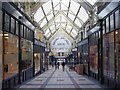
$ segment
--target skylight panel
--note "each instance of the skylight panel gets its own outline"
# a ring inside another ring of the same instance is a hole
[[[74,20],[75,16],[69,13],[68,16],[72,21]]]
[[[67,16],[67,12],[68,11],[64,12]]]
[[[60,25],[61,24],[56,24],[56,28],[58,28]]]
[[[71,31],[72,27],[73,26],[68,25],[67,26]]]
[[[55,32],[55,28],[51,29],[51,32],[54,33]]]
[[[65,5],[61,3],[61,10],[67,10],[68,9]]]
[[[50,26],[51,31],[54,27],[55,29],[55,25],[54,24]]]
[[[59,22],[60,22],[60,16],[54,21]]]
[[[80,5],[72,0],[71,1],[70,10],[75,14],[77,14],[78,8],[79,10]]]
[[[65,28],[66,24],[64,23],[60,24]]]
[[[61,0],[52,0],[54,8],[55,7],[57,6],[55,5],[58,5],[60,1]]]
[[[60,10],[60,4],[59,4],[53,9],[56,10]]]
[[[47,16],[48,21],[53,18],[53,14],[51,14]]]
[[[43,8],[45,12],[46,16],[52,9],[51,0],[49,1],[44,4],[43,3]]]
[[[77,35],[77,31],[74,29],[72,29],[72,33],[76,36]]]
[[[62,15],[61,18],[61,22],[66,22],[66,20]]]
[[[48,38],[49,38],[51,34],[50,32],[48,35],[45,36]]]
[[[69,5],[70,0],[62,0],[62,2],[67,8]]]
[[[58,11],[54,11],[55,15],[59,12]]]
[[[43,12],[41,8],[41,6],[37,11],[34,16],[36,22],[39,22],[44,16]]]
[[[70,29],[68,28],[66,28],[66,30],[69,34],[70,33]]]
[[[77,25],[80,27],[82,26],[78,18],[76,18],[75,23]]]
[[[89,18],[87,13],[83,7],[82,6],[78,15],[79,18],[84,22]]]
[[[47,29],[44,34],[45,36],[49,33],[51,32],[49,31],[51,30]]]
[[[71,31],[71,36],[74,38],[77,36],[72,32]]]
[[[40,26],[42,27],[47,23],[46,19],[44,19],[41,24]]]

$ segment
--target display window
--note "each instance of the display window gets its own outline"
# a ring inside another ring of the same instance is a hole
[[[106,33],[110,32],[109,31],[109,17],[107,17],[106,20]]]
[[[95,46],[91,46],[90,49],[90,70],[95,73],[98,73],[98,49],[97,45],[93,45]]]
[[[110,17],[110,29],[111,31],[114,30],[114,15],[113,13]]]
[[[15,19],[11,18],[11,27],[10,25],[11,29],[10,28],[11,33],[13,33],[14,35],[15,31]]]
[[[33,58],[33,43],[30,41],[26,40],[22,38],[21,41],[22,55],[22,67],[21,65],[22,70],[26,69],[31,66],[33,61],[32,62]]]
[[[15,24],[15,32],[17,36],[19,31],[18,26],[18,21],[16,21]]]
[[[3,64],[4,72],[4,78],[10,77],[11,76],[17,73],[18,73],[18,60],[19,56],[18,52],[19,54],[18,49],[18,37],[12,34],[5,32],[4,33],[4,66]]]
[[[118,28],[120,28],[120,13],[118,9],[115,13],[115,26],[116,30]]]
[[[40,72],[40,53],[34,53],[34,57],[35,65],[35,72],[36,74],[39,70]]]
[[[115,33],[115,45],[116,51],[115,53],[116,57],[115,55],[116,64],[115,62],[116,66],[116,77],[117,83],[120,83],[120,30],[117,30]]]
[[[5,31],[9,31],[10,27],[10,16],[7,14],[5,14],[4,18],[5,16],[4,21],[4,27]]]
[[[89,52],[90,66],[90,71],[97,74],[98,72],[98,41],[99,35],[99,31],[94,33],[89,37]]]
[[[103,36],[103,72],[104,76],[109,78],[114,79],[114,65],[115,67],[114,63],[115,59],[114,58],[114,32],[112,32]]]

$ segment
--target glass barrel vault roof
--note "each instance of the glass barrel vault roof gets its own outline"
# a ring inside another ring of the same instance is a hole
[[[72,23],[79,28],[81,28],[83,23],[85,23],[89,17],[88,13],[84,8],[83,6],[76,2],[74,1],[76,0],[48,0],[47,2],[40,7],[39,8],[36,12],[34,16],[35,21],[41,25],[39,26],[43,29],[45,37],[48,38],[54,33],[55,33],[60,26],[62,26],[67,33],[75,39],[78,34],[78,30],[71,25],[71,23]],[[94,5],[96,1],[97,0],[86,0],[86,2],[92,5]],[[46,27],[48,28],[43,28]]]

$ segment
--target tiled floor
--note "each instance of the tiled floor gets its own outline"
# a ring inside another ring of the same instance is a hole
[[[62,67],[59,67],[61,68],[56,70],[53,68],[40,75],[36,77],[30,81],[25,83],[18,88],[19,89],[27,89],[25,88],[29,89],[27,88],[31,89],[32,87],[32,90],[40,90],[41,88],[48,89],[48,88],[50,89],[57,88],[55,89],[60,88],[67,88],[65,89],[69,88],[70,90],[70,88],[74,89],[78,88],[77,89],[79,88],[86,89],[90,88],[96,90],[100,89],[102,90],[107,89],[101,85],[96,81],[88,78],[87,76],[79,75],[75,72],[73,71],[69,71],[69,70],[66,66],[65,71],[62,71]]]

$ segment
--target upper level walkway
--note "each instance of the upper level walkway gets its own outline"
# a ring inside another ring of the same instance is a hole
[[[101,85],[95,80],[84,75],[79,75],[75,72],[71,70],[70,71],[66,65],[65,70],[65,71],[62,70],[62,66],[60,66],[60,68],[55,70],[55,68],[52,68],[42,74],[37,76],[31,80],[24,83],[20,86],[19,85],[18,90],[20,89],[25,90],[23,89],[27,90],[25,89],[30,90],[28,89],[35,90],[41,90],[41,88],[44,89],[44,88],[47,89],[45,88],[50,89],[59,89],[57,88],[61,89],[59,88],[66,89],[77,89],[81,90],[79,89],[82,88],[82,90],[86,89],[95,90],[99,90],[97,89],[103,90],[105,89],[106,90],[106,87]]]

